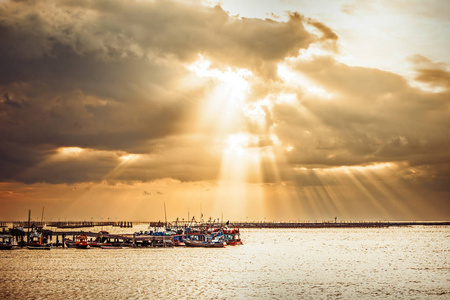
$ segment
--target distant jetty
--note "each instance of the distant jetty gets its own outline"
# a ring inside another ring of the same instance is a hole
[[[361,221],[359,222],[239,222],[229,223],[233,226],[244,228],[372,228],[393,227],[416,226],[450,226],[450,221],[432,221],[428,222],[424,221],[400,222],[388,222],[384,221],[372,222]]]

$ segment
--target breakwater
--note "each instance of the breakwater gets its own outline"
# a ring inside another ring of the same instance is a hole
[[[416,221],[408,222],[389,222],[381,221],[373,222],[361,221],[359,222],[236,222],[230,223],[230,226],[238,227],[243,228],[360,228],[393,227],[416,226],[450,226],[450,221],[426,222],[420,222]]]

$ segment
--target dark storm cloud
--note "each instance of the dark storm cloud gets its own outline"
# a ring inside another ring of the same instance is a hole
[[[288,56],[296,56],[300,48],[307,48],[314,39],[303,27],[304,19],[297,13],[290,14],[288,22],[231,17],[219,7],[204,7],[195,2],[191,4],[166,1],[12,1],[0,5],[0,96],[0,134],[2,142],[0,154],[0,179],[7,180],[58,182],[100,181],[121,161],[115,152],[150,153],[165,143],[164,139],[190,130],[192,116],[197,112],[199,100],[206,91],[200,79],[195,86],[182,83],[189,75],[185,65],[198,59],[200,53],[216,65],[249,68],[256,74],[273,77],[277,62]],[[214,177],[210,167],[202,165],[200,159],[192,158],[198,165],[197,170],[190,163],[162,156],[161,162],[178,162],[179,166],[170,164],[170,171],[164,170],[164,166],[148,159],[141,169],[136,167],[118,177],[122,180],[147,180],[170,176],[187,180],[194,178]],[[88,149],[112,151],[70,160],[52,160],[60,147],[79,147]],[[173,155],[182,155],[185,148],[174,143]],[[201,155],[198,151],[192,151],[193,157]],[[218,164],[210,161],[211,166]]]
[[[6,80],[36,76],[37,70],[20,68],[19,61],[30,65],[36,57],[48,60],[36,63],[46,66],[50,63],[52,67],[45,67],[52,74],[66,70],[65,75],[70,77],[72,69],[82,63],[87,70],[96,70],[95,66],[88,68],[92,63],[109,64],[131,56],[150,56],[154,59],[173,56],[183,61],[192,61],[197,59],[199,52],[223,63],[241,67],[250,67],[282,60],[287,56],[296,56],[300,48],[307,48],[311,40],[310,34],[303,29],[303,17],[298,14],[291,14],[288,22],[281,23],[276,21],[244,18],[238,19],[230,17],[219,7],[212,8],[166,1],[138,2],[113,1],[77,1],[55,2],[53,7],[40,1],[37,5],[19,4],[4,5],[3,14],[9,18],[4,18],[0,28],[2,35],[2,65],[9,67]],[[109,74],[102,64],[97,66],[104,72],[99,75]],[[80,67],[75,71],[76,75],[84,69]],[[60,62],[69,60],[67,66]],[[53,65],[51,59],[57,60]]]

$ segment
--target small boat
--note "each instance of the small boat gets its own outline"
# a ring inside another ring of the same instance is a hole
[[[95,247],[99,248],[103,246],[110,246],[114,245],[112,243],[108,243],[94,242],[88,242],[88,245],[91,247]]]
[[[87,236],[83,234],[75,236],[75,240],[73,241],[69,239],[65,239],[65,243],[68,248],[87,249],[91,248],[90,247],[89,243],[87,241]]]
[[[50,250],[51,248],[51,246],[43,244],[42,241],[42,234],[40,233],[36,230],[35,230],[29,235],[30,241],[31,242],[27,243],[27,248],[30,250]]]
[[[30,250],[51,250],[51,246],[48,246],[42,245],[40,246],[28,246],[26,247]]]
[[[108,246],[104,245],[99,247],[102,249],[122,249],[122,247],[120,246]]]
[[[237,245],[241,245],[243,244],[240,238],[240,235],[239,228],[235,228],[233,229],[224,229],[223,231],[225,240],[228,246],[229,245],[233,246]]]
[[[173,242],[174,246],[179,247],[185,246],[184,240],[183,239],[183,235],[174,235],[173,238]]]
[[[11,250],[12,248],[12,244],[8,243],[0,243],[0,250]]]
[[[226,246],[226,243],[224,242],[215,242],[201,241],[189,240],[185,240],[184,242],[187,248],[188,247],[196,247],[215,248],[222,248]]]
[[[2,239],[2,242],[0,242],[0,250],[11,250],[13,247],[11,241],[13,240],[13,236],[11,235],[0,235],[0,239]]]

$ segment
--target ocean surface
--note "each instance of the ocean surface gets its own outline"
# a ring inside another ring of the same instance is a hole
[[[75,249],[53,249],[49,251],[16,250],[0,251],[0,299],[207,299],[450,299],[450,227],[413,227],[400,228],[328,229],[241,229],[241,236],[245,245],[218,249],[196,248],[153,248],[108,250],[96,249],[83,250]],[[120,230],[130,232],[147,229],[136,227]],[[113,233],[114,228],[103,228]]]

